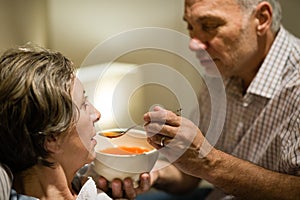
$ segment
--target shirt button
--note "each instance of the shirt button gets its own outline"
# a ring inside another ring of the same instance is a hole
[[[243,104],[241,104],[245,107],[248,107],[249,105],[249,103],[247,102],[243,102]]]

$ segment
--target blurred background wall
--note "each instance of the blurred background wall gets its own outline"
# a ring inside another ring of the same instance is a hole
[[[130,29],[151,26],[165,27],[179,31],[185,31],[185,25],[182,20],[183,0],[100,0],[25,0],[0,0],[0,18],[2,26],[0,30],[0,51],[1,51],[11,46],[31,41],[46,47],[60,51],[66,55],[74,61],[76,65],[80,65],[85,57],[95,46],[111,36]]]
[[[48,48],[61,52],[73,61],[76,66],[80,66],[89,53],[99,44],[112,36],[134,28],[151,27],[160,27],[167,28],[187,34],[185,22],[182,21],[184,4],[184,0],[0,0],[0,52],[10,47],[23,44],[29,41]],[[117,61],[124,64],[117,66],[129,67],[133,64],[140,65],[150,63],[158,63],[167,66],[173,67],[189,80],[195,92],[199,86],[199,74],[179,57],[161,51],[147,50],[132,52],[120,57]],[[179,107],[176,94],[173,94],[167,87],[160,87],[156,84],[146,85],[136,90],[128,101],[131,105],[122,107],[128,108],[131,116],[135,122],[140,123],[141,117],[154,102],[168,104],[170,109],[175,110]],[[283,11],[283,23],[286,28],[296,35],[300,37],[300,25],[298,21],[300,4],[300,0],[281,0]],[[85,82],[87,89],[91,91],[95,89],[91,87],[97,82],[97,77],[93,79],[91,78],[95,70],[93,69],[86,79],[90,82]],[[107,107],[105,103],[93,102],[102,113],[103,119],[111,113],[111,111],[104,112]],[[166,75],[165,79],[172,79],[171,84],[178,86],[178,79]],[[141,76],[154,76],[157,74],[144,74],[137,78],[144,78]],[[117,115],[124,114],[124,111],[116,111]],[[107,98],[108,103],[113,102],[105,95],[100,95]],[[182,88],[182,93],[187,94],[186,88]],[[124,126],[129,126],[133,122],[129,122]],[[114,90],[112,87],[108,90]]]
[[[184,0],[83,0],[0,0],[0,21],[1,25],[0,34],[0,52],[9,47],[30,41],[46,47],[60,51],[73,60],[76,65],[80,65],[88,53],[98,44],[113,35],[133,28],[137,28],[149,26],[155,26],[169,28],[183,33],[187,33],[185,29],[186,25],[182,20]],[[300,0],[280,0],[283,8],[283,23],[291,32],[300,37],[300,25],[298,21],[300,4]],[[131,56],[129,61],[133,63],[137,57]]]

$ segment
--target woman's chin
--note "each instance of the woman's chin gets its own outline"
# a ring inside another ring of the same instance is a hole
[[[94,151],[92,152],[90,152],[89,157],[87,162],[89,163],[93,162],[96,158],[96,152]]]
[[[89,163],[95,160],[96,158],[96,153],[94,147],[95,149],[94,145],[92,149],[91,147],[91,150],[89,152],[88,161]]]

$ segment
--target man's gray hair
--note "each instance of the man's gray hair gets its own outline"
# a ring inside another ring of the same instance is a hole
[[[238,3],[247,10],[253,10],[256,6],[259,3],[265,1],[270,3],[273,9],[273,18],[271,30],[275,33],[279,30],[281,24],[282,12],[281,6],[278,0],[237,0]]]

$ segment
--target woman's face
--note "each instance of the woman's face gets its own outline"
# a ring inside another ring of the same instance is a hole
[[[63,140],[63,144],[61,144],[62,156],[59,162],[64,165],[79,168],[83,166],[84,164],[92,162],[95,158],[95,153],[94,148],[96,144],[96,140],[92,138],[97,134],[95,132],[94,123],[100,119],[101,115],[99,111],[88,101],[82,84],[76,77],[72,93],[72,98],[79,111],[78,118],[76,122],[76,126]]]

